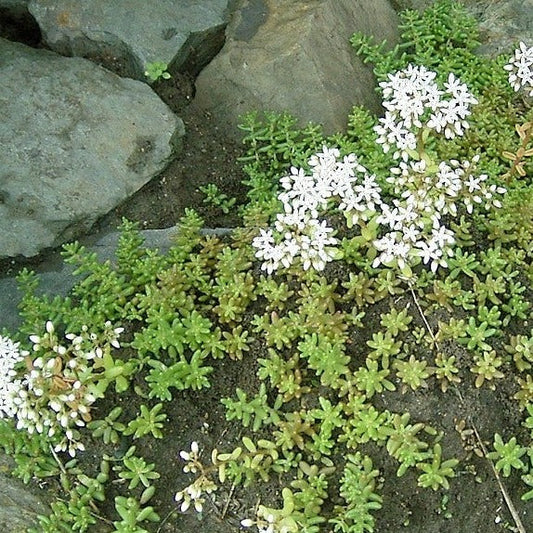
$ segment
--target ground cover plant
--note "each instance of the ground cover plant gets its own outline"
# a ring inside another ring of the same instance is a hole
[[[494,61],[476,56],[476,26],[459,4],[443,0],[422,14],[408,10],[402,16],[402,43],[391,51],[363,34],[352,37],[355,51],[374,65],[385,112],[380,118],[359,107],[350,114],[348,132],[325,138],[314,124],[301,130],[289,115],[252,113],[244,118],[247,202],[238,207],[242,225],[222,235],[204,229],[199,215],[190,209],[182,219],[174,245],[166,255],[144,247],[136,224],[124,221],[115,261],[103,263],[76,243],[64,247],[64,260],[77,266],[78,283],[67,298],[39,296],[37,276],[25,270],[20,275],[23,325],[15,332],[1,333],[0,444],[14,459],[16,476],[45,483],[58,495],[35,531],[184,531],[189,529],[268,532],[527,531],[533,521],[533,381],[532,278],[533,188],[531,183],[533,50],[524,44]],[[237,204],[215,187],[205,187],[206,200],[225,213]]]

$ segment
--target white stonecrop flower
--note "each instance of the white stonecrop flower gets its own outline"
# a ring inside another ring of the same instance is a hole
[[[417,148],[417,132],[423,128],[428,128],[438,133],[443,132],[446,138],[463,135],[468,126],[466,119],[470,112],[470,105],[478,102],[469,91],[467,86],[450,73],[444,85],[444,89],[440,89],[435,81],[436,73],[421,66],[408,65],[406,68],[388,76],[388,81],[379,83],[383,93],[383,105],[386,110],[384,118],[380,118],[374,129],[378,135],[377,143],[381,144],[386,154],[393,146],[397,149],[392,156],[396,159],[401,157],[406,162],[410,153]]]
[[[432,229],[432,233],[430,238],[423,241],[419,241],[415,246],[419,249],[417,254],[421,257],[424,264],[431,262],[431,269],[434,273],[440,265],[445,268],[447,267],[446,257],[450,257],[454,254],[451,246],[456,242],[452,231],[443,226],[439,226]]]
[[[431,130],[449,139],[462,134],[469,126],[466,119],[470,114],[470,105],[478,103],[467,87],[452,72],[440,88],[436,82],[436,73],[423,67],[410,65],[404,69],[388,76],[388,80],[381,83],[385,115],[374,128],[378,136],[377,141],[385,152],[394,147],[393,157],[402,159],[385,181],[390,184],[393,198],[386,204],[382,199],[382,192],[375,175],[370,174],[353,153],[340,160],[340,150],[326,147],[308,160],[311,174],[295,167],[281,181],[282,191],[279,195],[284,211],[278,214],[273,229],[262,229],[252,243],[256,250],[256,257],[262,260],[262,269],[271,274],[280,267],[289,268],[299,256],[303,270],[321,270],[337,256],[335,231],[319,218],[332,205],[344,214],[349,229],[360,224],[362,231],[367,222],[373,223],[367,234],[375,230],[375,225],[381,226],[379,236],[373,239],[373,245],[379,253],[373,261],[373,267],[384,265],[408,270],[409,262],[429,264],[434,272],[439,266],[447,267],[446,258],[453,256],[454,235],[440,223],[443,216],[458,216],[458,204],[462,201],[468,213],[472,213],[474,205],[483,205],[487,209],[502,206],[496,195],[506,192],[505,188],[485,183],[489,176],[475,173],[479,155],[474,156],[471,161],[431,161],[423,146]],[[520,61],[528,63],[531,50],[521,46]]]
[[[18,395],[18,392],[22,386],[21,380],[17,378],[17,372],[15,368],[24,358],[27,353],[19,351],[19,343],[12,342],[11,338],[0,336],[0,418],[13,418],[17,410],[17,406],[14,400]]]
[[[68,452],[73,458],[77,451],[84,450],[78,429],[91,419],[90,409],[96,398],[90,391],[90,385],[96,382],[102,370],[93,371],[90,360],[103,355],[104,350],[108,353],[110,346],[119,347],[118,337],[124,328],[113,328],[110,322],[104,323],[104,331],[98,335],[88,332],[85,326],[79,334],[66,333],[65,338],[68,342],[60,342],[52,322],[46,321],[44,334],[32,334],[29,339],[33,346],[31,352],[18,352],[18,345],[0,336],[0,410],[0,418],[4,414],[16,420],[16,427],[31,434],[36,433],[45,435],[50,438],[56,452]],[[27,365],[16,372],[15,365],[24,358]]]
[[[308,229],[308,233],[302,236],[299,252],[303,263],[303,269],[307,270],[311,267],[318,271],[324,270],[326,263],[333,260],[333,256],[329,249],[337,244],[337,240],[331,235],[334,230],[326,225],[326,221],[318,221],[312,220],[309,225]]]
[[[427,108],[435,110],[438,106],[442,92],[434,81],[436,73],[421,66],[408,65],[405,69],[388,75],[389,81],[381,82],[380,86],[383,90],[383,106],[394,115],[409,129],[413,126],[422,127],[421,118]]]
[[[524,42],[520,42],[519,47],[515,51],[513,56],[503,68],[509,72],[508,77],[509,84],[516,92],[522,88],[529,92],[529,96],[533,96],[533,46],[528,48]]]
[[[444,83],[445,88],[445,94],[451,96],[446,100],[440,100],[436,109],[431,115],[426,125],[432,129],[439,133],[443,131],[446,138],[450,139],[456,136],[462,136],[469,125],[465,118],[470,114],[470,105],[478,103],[477,99],[471,95],[466,84],[462,83],[451,72],[448,77],[448,81]]]
[[[184,489],[176,493],[175,497],[175,501],[180,503],[180,512],[185,513],[192,505],[197,513],[202,513],[205,502],[205,495],[214,493],[218,487],[204,472],[204,470],[199,460],[199,446],[197,442],[193,440],[190,451],[180,451],[179,455],[186,463],[183,472],[190,473],[199,474],[196,480]],[[214,494],[210,497],[214,501]]]
[[[380,203],[379,190],[374,176],[368,177],[366,169],[359,163],[355,154],[349,154],[339,161],[340,153],[338,149],[324,146],[322,151],[312,156],[307,163],[313,172],[308,176],[304,170],[292,167],[289,175],[280,179],[282,191],[278,196],[283,205],[283,213],[278,214],[273,229],[261,229],[259,235],[253,239],[252,244],[256,251],[255,256],[262,261],[261,269],[271,274],[280,267],[289,268],[297,257],[301,258],[303,269],[323,270],[327,262],[333,260],[337,240],[333,236],[334,230],[324,221],[319,219],[319,214],[326,210],[332,198],[341,198],[341,209],[348,211],[361,211]],[[357,173],[364,174],[363,184],[358,184]],[[366,206],[361,204],[366,200]]]

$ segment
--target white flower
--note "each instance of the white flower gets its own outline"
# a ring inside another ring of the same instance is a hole
[[[529,91],[529,96],[533,96],[533,47],[528,48],[524,42],[520,42],[519,48],[515,50],[514,55],[503,68],[509,72],[508,77],[509,83],[514,90],[518,92],[522,87]]]
[[[179,454],[182,459],[186,461],[193,460],[198,458],[199,448],[198,443],[194,440],[191,444],[191,450],[190,452],[182,451],[181,450]]]
[[[421,257],[424,264],[428,264],[431,260],[431,269],[434,273],[439,265],[439,262],[442,256],[442,251],[437,247],[435,242],[431,241],[425,241],[421,240],[416,243],[415,246],[417,248],[416,253]]]
[[[446,88],[446,93],[451,95],[450,100],[442,100],[438,103],[437,108],[434,113],[430,116],[427,126],[438,132],[444,130],[445,138],[452,138],[458,135],[462,135],[469,126],[465,119],[470,113],[470,105],[478,103],[477,99],[469,92],[467,85],[463,83],[451,73],[448,75],[448,81],[443,84]]]
[[[412,126],[421,127],[422,125],[420,119],[426,108],[434,108],[439,100],[441,92],[433,81],[436,77],[436,73],[428,70],[422,66],[417,66],[409,65],[406,68],[393,74],[388,75],[389,81],[380,83],[383,93],[384,100],[382,105],[388,110],[398,114],[408,129]]]
[[[445,246],[453,244],[455,241],[454,235],[452,231],[448,229],[444,226],[439,226],[433,229],[431,236],[431,241],[435,243],[438,248],[443,249]]]
[[[333,229],[327,226],[325,221],[320,221],[312,220],[306,230],[306,233],[298,239],[300,246],[299,252],[302,260],[303,269],[307,270],[312,267],[316,270],[320,271],[324,269],[327,262],[333,260],[333,256],[329,248],[337,244],[337,240],[331,235]]]
[[[379,123],[374,129],[378,135],[376,142],[383,145],[383,150],[386,154],[390,150],[391,146],[396,146],[400,150],[393,153],[393,157],[397,160],[400,156],[407,160],[407,150],[415,150],[417,145],[416,135],[412,132],[403,120],[398,120],[397,116],[389,112],[385,112],[385,117],[379,119]]]
[[[252,244],[256,248],[258,248],[258,252],[256,254],[257,258],[262,258],[264,254],[263,255],[263,250],[267,250],[275,245],[275,241],[271,229],[265,230],[260,228],[260,235],[253,239]]]
[[[260,235],[253,239],[252,244],[257,250],[255,254],[257,258],[262,259],[263,261],[261,268],[270,274],[278,268],[284,255],[283,248],[276,244],[271,229],[266,230],[260,229]]]
[[[217,490],[217,485],[206,476],[202,474],[201,476],[196,479],[193,483],[175,495],[175,502],[182,502],[180,506],[180,511],[183,513],[187,511],[192,504],[197,513],[201,513],[203,510],[203,506],[205,502],[204,494],[211,494]],[[214,500],[214,495],[210,497]]]
[[[418,228],[413,224],[410,225],[403,228],[401,236],[401,240],[406,242],[409,243],[415,243],[417,240],[420,234],[420,229]]]
[[[324,199],[316,189],[316,185],[313,176],[307,176],[304,170],[291,167],[291,175],[281,178],[280,182],[285,191],[278,196],[284,205],[285,211],[291,211],[295,209],[302,208],[305,210],[316,210],[318,206],[322,205]]]
[[[386,265],[390,263],[394,260],[394,255],[393,251],[397,243],[397,236],[396,232],[389,232],[381,238],[374,241],[373,244],[377,250],[383,252],[375,258],[372,264],[372,267],[375,268],[382,264]]]
[[[329,168],[333,167],[337,164],[337,160],[340,155],[340,151],[336,148],[328,148],[325,144],[322,148],[323,151],[311,156],[308,162],[311,167],[320,168]]]
[[[409,157],[409,152],[417,149],[417,131],[424,127],[443,133],[447,139],[463,134],[468,125],[466,118],[470,113],[470,105],[478,103],[465,84],[461,83],[453,74],[449,74],[448,79],[444,84],[445,90],[440,90],[435,81],[436,73],[428,70],[424,67],[410,66],[389,76],[389,80],[379,84],[383,90],[383,105],[386,110],[385,115],[374,128],[378,136],[377,143],[382,144],[386,154],[393,145],[397,148],[393,155],[394,159],[400,157],[406,162]]]
[[[398,223],[402,223],[399,217],[398,207],[391,208],[388,204],[382,204],[381,209],[381,213],[376,219],[377,223],[385,226],[389,226],[392,230]]]
[[[376,210],[376,206],[381,204],[381,187],[377,184],[375,175],[371,175],[365,174],[362,182],[354,186],[354,192],[357,193],[357,197],[359,202],[364,205],[365,209],[374,211]]]
[[[24,353],[19,350],[19,343],[12,342],[11,338],[0,336],[0,418],[11,418],[15,416],[17,409],[17,404],[16,399],[18,392],[22,385],[21,380],[16,379],[17,373],[15,369],[18,363],[24,359]]]

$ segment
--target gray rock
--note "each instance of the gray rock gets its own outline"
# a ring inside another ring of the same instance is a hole
[[[44,40],[51,49],[61,54],[95,58],[106,64],[105,56],[119,59],[123,64],[123,75],[144,80],[147,63],[161,61],[170,65],[170,71],[179,70],[185,62],[192,61],[201,68],[216,54],[222,45],[230,0],[190,0],[186,1],[162,0],[151,2],[144,0],[122,0],[116,3],[103,0],[30,0],[29,9],[41,28]]]
[[[26,533],[29,528],[37,525],[37,515],[48,515],[50,511],[47,506],[44,498],[31,491],[28,486],[6,474],[1,471],[9,471],[13,466],[12,461],[2,453],[0,455],[0,529],[7,533]]]
[[[198,77],[195,105],[211,113],[220,125],[225,125],[228,135],[238,135],[237,125],[241,114],[252,110],[287,111],[299,118],[304,124],[310,121],[323,124],[327,134],[345,129],[347,115],[354,104],[362,104],[377,112],[381,106],[374,89],[375,81],[370,67],[363,64],[356,56],[348,40],[357,29],[373,35],[380,41],[386,38],[391,44],[397,41],[397,14],[387,0],[262,0],[244,0],[226,30],[226,43],[221,51]]]
[[[183,124],[146,84],[129,79],[122,79],[85,59],[60,57],[53,53],[0,39],[0,142],[3,160],[0,169],[0,258],[22,255],[30,257],[49,247],[55,247],[89,229],[97,219],[118,205],[165,168],[184,133]]]

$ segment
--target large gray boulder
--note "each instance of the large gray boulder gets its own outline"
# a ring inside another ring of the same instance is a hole
[[[166,167],[184,133],[184,125],[146,84],[129,79],[122,79],[85,59],[60,57],[53,53],[0,39],[0,145],[2,149],[2,163],[0,167],[0,258],[23,256],[30,257],[49,247],[55,247],[89,229],[97,219],[108,212],[135,192]]]
[[[161,0],[154,2],[143,0],[121,0],[113,3],[108,0],[30,0],[29,9],[39,25],[45,42],[53,50],[61,54],[94,58],[105,63],[106,56],[119,59],[122,63],[121,74],[143,80],[147,63],[159,61],[169,64],[171,70],[179,70],[185,62],[193,62],[196,68],[201,68],[216,54],[222,45],[231,0],[189,0],[185,1]]]
[[[299,118],[303,124],[311,121],[323,124],[327,134],[346,128],[346,117],[354,104],[363,104],[377,113],[380,109],[380,103],[374,89],[375,83],[370,66],[364,65],[356,55],[348,40],[357,29],[373,35],[380,41],[386,38],[391,44],[397,41],[397,14],[387,0],[248,0],[244,0],[226,30],[226,43],[221,51],[198,77],[195,105],[211,113],[218,124],[225,126],[228,134],[238,135],[237,125],[241,114],[253,110],[287,111]]]

